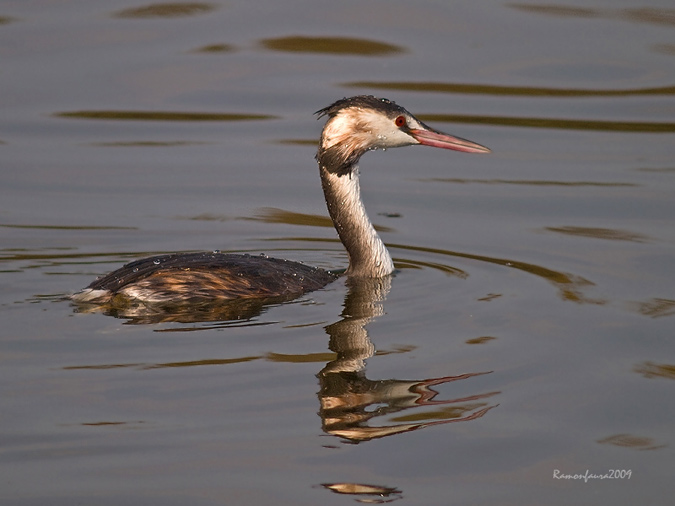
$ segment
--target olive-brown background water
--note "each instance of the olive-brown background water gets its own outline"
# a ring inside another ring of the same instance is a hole
[[[414,505],[555,504],[666,504],[672,492],[675,358],[675,10],[668,1],[484,2],[248,2],[168,3],[10,0],[0,4],[1,111],[0,120],[0,500],[3,504],[298,505],[395,502]],[[216,249],[289,258],[326,268],[345,268],[347,257],[327,217],[313,155],[321,126],[312,113],[342,96],[372,94],[393,99],[434,127],[489,146],[494,153],[480,156],[416,147],[366,154],[361,163],[365,204],[397,264],[396,276],[375,286],[339,281],[290,303],[223,314],[197,313],[173,319],[84,311],[64,297],[129,260],[153,253]]]

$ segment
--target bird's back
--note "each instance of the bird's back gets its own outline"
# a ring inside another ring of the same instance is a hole
[[[264,298],[291,298],[322,287],[338,277],[333,273],[296,262],[262,256],[227,254],[215,252],[196,253],[182,253],[154,256],[132,262],[92,282],[85,290],[74,296],[74,300],[82,302],[102,302],[118,295],[150,303],[177,302],[205,299]]]

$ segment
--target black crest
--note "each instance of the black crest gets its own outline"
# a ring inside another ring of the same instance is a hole
[[[379,98],[368,95],[360,95],[339,100],[328,106],[316,112],[318,118],[325,116],[333,117],[341,110],[348,108],[368,108],[382,111],[390,115],[398,115],[406,110],[399,106],[394,102],[384,98]]]

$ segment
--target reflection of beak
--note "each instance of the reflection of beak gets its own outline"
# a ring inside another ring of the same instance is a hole
[[[421,144],[439,148],[455,150],[470,153],[491,153],[490,149],[479,144],[430,129],[411,129],[407,132]]]

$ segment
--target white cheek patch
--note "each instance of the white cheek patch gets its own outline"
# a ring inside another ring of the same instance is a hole
[[[343,142],[346,136],[348,136],[353,128],[353,121],[344,114],[339,114],[330,120],[325,126],[323,134],[323,141],[322,148],[326,149],[338,143]]]
[[[403,131],[395,124],[395,120],[376,111],[361,111],[361,115],[360,120],[362,124],[367,125],[367,131],[369,138],[369,144],[375,148],[390,148],[418,144],[415,139]]]
[[[344,150],[388,148],[418,144],[416,140],[395,125],[394,120],[376,111],[356,108],[350,108],[339,112],[336,116],[330,119],[324,128],[322,139],[322,148],[327,149],[338,144],[344,145]]]

